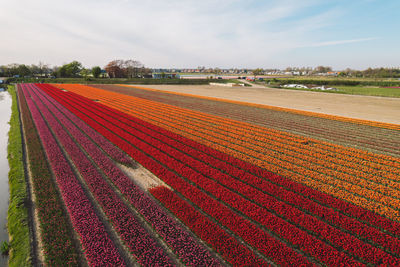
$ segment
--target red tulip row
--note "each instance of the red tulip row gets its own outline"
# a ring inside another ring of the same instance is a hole
[[[107,120],[102,119],[100,116],[92,114],[88,116],[83,112],[84,110],[72,106],[55,94],[51,94],[61,103],[84,120],[90,125],[132,156],[144,166],[163,179],[175,189],[179,191],[202,209],[213,217],[223,225],[244,239],[248,243],[268,257],[271,257],[275,262],[283,264],[305,264],[306,260],[284,244],[280,242],[268,234],[269,231],[265,232],[246,219],[240,216],[216,200],[210,197],[196,187],[186,182],[169,169],[165,165],[170,165],[174,160],[165,154],[161,153],[156,149],[142,142],[138,139],[129,143],[120,136],[128,137],[126,132],[114,126]],[[311,243],[304,245],[308,246],[308,251],[312,253]],[[287,233],[288,238],[293,239],[293,236]],[[154,161],[155,157],[159,161]],[[135,146],[131,145],[135,142]],[[159,163],[162,162],[165,166]]]
[[[68,130],[73,137],[78,140],[80,145],[84,148],[86,152],[119,189],[122,192],[127,196],[132,205],[150,222],[155,229],[167,243],[182,259],[186,264],[193,265],[215,266],[220,264],[216,260],[184,230],[171,218],[149,197],[126,176],[104,153],[69,120],[74,117],[78,120],[84,123],[62,106],[56,107],[60,104],[37,88],[32,88],[34,93],[47,107]]]
[[[111,220],[115,229],[134,255],[136,256],[139,262],[146,265],[153,264],[159,264],[163,266],[167,266],[172,265],[170,259],[153,238],[129,210],[119,197],[113,190],[109,184],[105,181],[101,174],[78,146],[77,143],[84,145],[84,140],[74,140],[59,122],[34,93],[31,88],[27,90],[51,128],[75,165],[87,184],[90,190],[105,213]]]
[[[343,244],[342,237],[343,233],[329,226],[324,225],[314,218],[305,216],[314,224],[303,224],[303,228],[305,225],[309,225],[309,230],[313,230],[313,232],[318,232],[322,233],[329,232],[333,232],[328,238],[335,243],[340,247],[344,246],[351,252],[357,255],[370,261],[374,261],[375,257],[371,255],[371,250],[375,252],[381,256],[376,260],[378,261],[382,258],[388,262],[393,261],[390,255],[386,255],[386,254],[368,245],[361,242],[357,239],[355,239],[351,236],[347,235],[348,240],[346,241],[352,240],[353,242],[349,244],[351,245]],[[214,184],[207,190],[211,193],[214,188],[214,195],[221,193],[217,190],[224,190],[221,186],[218,189],[218,184]],[[156,145],[160,148],[166,145],[160,142],[157,144],[157,140],[152,140],[147,140],[147,143],[151,143]],[[265,220],[265,218],[252,216],[252,218],[258,221],[263,220],[264,223],[269,223],[269,225],[273,225],[272,223]],[[256,206],[253,206],[253,210],[255,209],[260,214],[263,210],[265,216],[270,215],[269,213],[265,214],[265,210],[262,209]],[[168,152],[168,148],[165,148],[166,154],[179,154],[179,152],[173,149]],[[242,208],[244,213],[248,212],[247,211],[246,206],[243,202],[236,208]],[[186,166],[182,163],[178,162],[178,168],[180,171],[185,170]],[[194,161],[189,157],[184,157],[186,155],[183,155],[183,159],[181,162],[186,162]],[[89,102],[84,104],[85,108],[90,108],[91,104],[94,106],[95,105]],[[299,214],[302,215],[302,213],[297,210],[297,214],[293,214],[293,218],[298,218]],[[147,137],[142,135],[136,131],[136,135],[137,135],[143,139]],[[123,133],[125,139],[129,140],[129,134]],[[240,203],[241,198],[239,196],[235,203]],[[135,129],[131,128],[128,128],[130,131],[135,133]],[[122,118],[118,118],[118,123],[116,120],[115,124],[118,124],[121,119]],[[96,112],[95,109],[91,117],[95,116]],[[219,176],[222,174],[213,173],[217,176]],[[254,192],[249,192],[250,195],[254,195]],[[102,109],[101,113],[104,117],[104,112]],[[233,182],[231,180],[226,184],[230,184]],[[113,118],[109,117],[109,121],[112,121]],[[199,166],[204,169],[207,166]],[[225,190],[225,191],[228,195],[230,192]],[[197,181],[198,184],[204,180],[200,180],[202,181]],[[193,163],[189,165],[196,165],[196,163]],[[186,168],[189,173],[190,169]],[[208,185],[203,185],[203,188],[207,186]],[[128,126],[124,125],[124,129]],[[175,157],[179,157],[179,155],[175,155]],[[236,188],[241,188],[240,185]],[[295,228],[290,231],[295,231]],[[247,206],[250,204],[246,202]],[[271,218],[275,219],[277,218],[271,217]],[[174,166],[169,166],[172,168]],[[175,161],[174,164],[177,164]]]
[[[391,256],[386,254],[378,249],[362,242],[356,238],[326,224],[324,224],[316,218],[302,213],[303,210],[316,212],[320,218],[328,217],[330,223],[337,223],[348,230],[356,232],[356,235],[365,238],[369,238],[378,244],[385,247],[389,247],[389,250],[398,253],[399,249],[398,244],[398,240],[381,232],[374,228],[367,228],[357,221],[344,216],[337,218],[338,213],[323,207],[321,207],[301,196],[292,194],[287,195],[287,191],[281,190],[281,197],[292,203],[296,204],[299,209],[294,208],[278,201],[272,197],[276,188],[268,188],[269,184],[255,176],[244,173],[229,173],[246,179],[246,183],[253,183],[253,187],[241,183],[227,175],[209,167],[216,162],[216,158],[208,158],[208,162],[204,154],[202,158],[207,164],[197,161],[190,157],[173,149],[166,153],[170,155],[174,154],[176,158],[180,157],[182,162],[191,166],[208,176],[213,177],[226,186],[231,188],[234,192],[238,192],[245,196],[249,199],[260,204],[265,207],[277,207],[272,211],[284,218],[286,212],[292,213],[293,222],[324,238],[340,247],[344,247],[353,254],[372,262],[378,262],[382,259],[397,262]],[[147,138],[143,134],[137,133],[136,129],[146,130],[141,124],[147,125],[145,122],[138,122],[133,126],[134,121],[139,121],[135,118],[127,119],[129,116],[123,114],[126,118],[122,116],[117,118],[118,122],[125,122],[124,128],[145,140]],[[232,166],[227,166],[225,162],[221,161],[217,166],[228,173],[232,170]],[[146,141],[160,148],[166,145],[155,139]],[[186,140],[182,137],[179,141],[172,144],[176,147],[182,147]],[[269,191],[270,195],[266,195],[256,190],[257,186]],[[92,112],[101,112],[101,114],[107,115],[106,108],[102,109],[100,108]],[[258,209],[258,215],[267,212],[259,207],[253,207]],[[158,134],[158,138],[166,142],[166,137]],[[200,154],[193,150],[188,152],[193,155]],[[90,102],[83,105],[89,109]],[[263,178],[269,179],[270,173]],[[119,114],[118,110],[113,113],[107,114]],[[218,184],[212,188],[218,188]],[[148,128],[152,126],[147,123]],[[344,237],[346,242],[342,243]],[[247,208],[243,207],[246,213]]]
[[[102,223],[96,214],[94,209],[75,176],[71,167],[64,156],[58,144],[33,101],[29,96],[25,96],[28,105],[43,145],[51,167],[62,195],[63,200],[66,206],[75,230],[79,234],[83,249],[89,265],[94,266],[103,266],[108,265],[121,266],[125,265],[118,251],[108,235]],[[26,85],[23,85],[24,94],[26,91]]]
[[[219,227],[218,225],[208,218],[204,216],[192,206],[179,197],[168,188],[161,186],[149,190],[153,196],[154,196],[164,205],[170,210],[182,221],[188,226],[203,240],[214,247],[218,253],[230,263],[236,266],[240,266],[246,264],[250,266],[264,266],[269,265],[269,263],[259,258],[257,258],[253,252]]]
[[[73,244],[72,225],[69,223],[68,216],[63,209],[63,203],[61,198],[57,191],[51,172],[47,163],[46,156],[41,143],[20,85],[17,88],[18,99],[22,120],[22,125],[27,148],[27,154],[29,158],[29,167],[32,180],[33,193],[36,199],[35,204],[40,224],[40,235],[44,258],[44,263],[49,266],[57,266],[63,263],[72,266],[78,265],[78,252]]]

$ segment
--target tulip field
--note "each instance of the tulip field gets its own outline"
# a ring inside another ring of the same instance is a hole
[[[18,84],[17,92],[35,205],[39,246],[37,257],[44,265],[135,266],[245,266],[365,266],[369,265],[400,266],[400,125],[381,123],[182,94],[124,85],[34,84]],[[135,168],[140,165],[165,184],[147,188],[140,187],[121,167]]]

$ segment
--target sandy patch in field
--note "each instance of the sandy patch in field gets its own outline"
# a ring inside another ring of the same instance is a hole
[[[135,168],[128,167],[119,163],[117,163],[118,167],[141,188],[146,191],[152,188],[159,186],[164,186],[170,188],[170,187],[156,176],[142,166],[138,164]]]
[[[233,87],[235,88],[205,85],[137,85],[143,87],[156,89],[175,92],[192,94],[226,99],[274,106],[341,116],[360,119],[389,123],[400,124],[400,98],[348,95],[318,92],[301,91],[270,88]]]

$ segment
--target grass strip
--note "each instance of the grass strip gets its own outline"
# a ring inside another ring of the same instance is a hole
[[[12,98],[12,112],[9,124],[10,124],[8,148],[9,176],[9,191],[10,195],[7,224],[10,240],[9,263],[10,267],[14,266],[18,267],[23,266],[30,266],[32,263],[30,240],[28,210],[28,196],[23,163],[23,151],[22,144],[20,115],[17,101],[16,90],[14,86],[9,86],[8,90]]]

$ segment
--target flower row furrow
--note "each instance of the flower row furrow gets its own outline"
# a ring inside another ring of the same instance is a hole
[[[211,192],[218,199],[222,199],[231,206],[239,210],[249,217],[278,233],[285,238],[296,245],[303,245],[305,250],[309,253],[313,253],[323,261],[331,261],[326,257],[315,251],[315,248],[310,249],[310,244],[313,242],[324,248],[325,252],[335,256],[334,250],[319,240],[314,238],[278,217],[253,204],[234,193],[225,189],[213,181],[208,181],[187,165],[199,165],[201,169],[209,171],[208,175],[222,179],[223,174],[214,169],[209,168],[207,165],[201,165],[200,161],[195,162],[192,158],[181,154],[176,150],[162,143],[155,139],[150,139],[145,135],[126,125],[121,125],[120,118],[116,119],[109,117],[103,112],[92,110],[90,116],[125,139],[140,147],[139,143],[142,143],[142,150],[148,150],[156,147],[164,154],[158,153],[157,158],[170,168],[184,176],[202,188],[207,192]],[[368,249],[380,254],[381,258],[390,262],[390,256],[384,253],[377,251],[356,239],[352,238],[347,235],[346,237],[351,245],[347,246],[347,249],[356,254],[362,255],[372,261],[374,258],[368,253]],[[333,240],[340,246],[346,245],[340,239],[343,234],[332,229],[326,230],[329,226],[321,226],[322,222],[314,219],[313,222],[314,225],[312,229],[318,233],[327,232],[332,234],[327,238]],[[85,112],[90,112],[91,108],[94,104],[89,102],[82,104],[88,110]],[[344,262],[347,257],[345,254],[339,253]],[[270,203],[262,203],[267,206],[274,206]],[[234,183],[231,179],[225,184]],[[235,189],[239,188],[243,189],[243,185],[239,186]],[[181,162],[175,159],[181,157]],[[154,147],[148,146],[150,142]],[[125,128],[128,132],[121,130]],[[294,234],[298,238],[293,238]],[[297,221],[298,224],[303,221]],[[119,124],[119,127],[114,126]]]
[[[253,187],[244,184],[208,166],[215,166],[218,161],[214,158],[208,157],[204,154],[199,156],[206,164],[195,160],[178,151],[171,149],[167,153],[181,159],[180,161],[202,173],[211,177],[228,187],[235,186],[236,190],[250,199],[267,207],[279,207],[278,212],[284,210],[287,212],[297,213],[293,218],[298,218],[302,216],[308,217],[307,215],[303,215],[300,211],[292,207],[279,202],[275,199],[256,190],[255,186],[268,190],[271,195],[275,193],[276,188],[270,188],[270,184],[261,183],[265,180],[256,179]],[[332,211],[313,206],[311,202],[292,194],[291,195],[286,192],[282,192],[280,196],[290,202],[295,202],[302,210],[307,209],[318,212],[317,214],[322,218],[329,217],[330,222],[339,224],[343,227],[350,231],[355,231],[357,235],[374,240],[379,246],[388,247],[392,251],[399,254],[399,240],[392,238],[373,228],[368,228],[356,221],[349,218],[337,217],[337,214]],[[160,142],[159,140],[169,144],[174,147],[178,147],[185,151],[186,138],[179,138],[179,142],[173,142],[164,136],[150,131],[142,126],[147,124],[145,122],[133,117],[129,120],[117,111],[107,111],[105,107],[103,110],[97,109],[104,117],[121,115],[116,122],[123,129],[149,143],[158,148],[162,148],[165,144]],[[300,225],[317,233],[321,233],[330,232],[333,239],[338,241],[341,246],[341,236],[346,236],[347,241],[352,240],[350,243],[355,246],[349,247],[354,253],[359,253],[359,248],[364,247],[364,251],[370,252],[378,254],[383,253],[374,248],[364,244],[358,240],[327,225],[321,225],[321,222],[310,216],[309,220],[313,220],[313,224],[317,226],[320,230],[310,229],[312,225],[311,223],[296,222]],[[231,174],[251,182],[255,177],[243,172],[232,172],[234,167],[228,166],[225,162],[221,161],[217,167]],[[187,153],[192,156],[200,154],[198,144],[197,149],[186,150]],[[150,135],[156,136],[157,139],[150,139],[142,133],[137,131],[137,128]],[[82,105],[90,111],[90,103]],[[146,125],[152,128],[156,128],[156,126]],[[263,178],[268,179],[271,174]],[[367,256],[372,259],[371,254]],[[109,117],[111,121],[114,117]]]
[[[246,241],[265,255],[272,258],[276,262],[283,264],[304,264],[306,260],[284,244],[269,235],[245,219],[233,212],[225,206],[220,203],[192,185],[187,183],[174,173],[159,163],[160,157],[161,156],[161,162],[166,163],[171,160],[167,155],[163,155],[157,150],[143,143],[139,142],[133,146],[119,137],[124,135],[124,131],[114,127],[107,121],[98,116],[87,116],[81,111],[79,111],[62,99],[57,98],[54,94],[53,96],[65,106],[84,120],[90,125],[105,136],[110,140],[129,154],[144,166],[184,195],[222,224],[241,237]],[[153,158],[157,158],[156,162]]]
[[[370,213],[368,216],[364,216],[366,220],[368,220],[373,223],[382,221],[382,218],[378,216],[373,216],[372,218]],[[365,214],[366,212],[365,210],[356,208],[358,209],[356,213],[353,214]],[[347,202],[343,202],[337,201],[336,208],[343,206],[345,205],[342,203],[346,203]],[[398,228],[399,230],[398,226],[394,226],[392,230],[396,233],[398,234],[399,233]],[[231,147],[233,146],[229,143],[222,143],[227,147]],[[386,222],[389,220],[383,220],[382,224],[380,225],[385,225],[389,224]],[[211,155],[217,153],[217,151],[215,150],[211,150],[210,153]],[[319,200],[323,202],[326,197],[320,197]],[[224,146],[223,149],[223,151],[231,152],[229,150],[227,151]],[[193,134],[198,134],[198,131],[194,131],[192,132],[196,132]],[[253,166],[250,168],[254,169],[255,166],[254,165],[250,165]],[[186,129],[186,131],[192,131],[191,129]],[[238,164],[244,164],[244,162],[243,161]],[[209,140],[208,144],[212,144]],[[349,208],[350,207],[346,207],[347,211]],[[141,114],[144,116],[146,116],[146,114]],[[220,154],[225,155],[227,154],[220,153]],[[267,166],[271,168],[271,165],[269,165]],[[221,147],[222,146],[217,146],[217,148]],[[167,120],[168,120],[168,118],[164,118]],[[323,195],[327,196],[328,195],[322,194]],[[355,208],[353,207],[352,209],[354,210]],[[353,215],[351,212],[350,215]],[[215,144],[213,145],[217,145],[219,144]],[[339,209],[343,210],[342,208]],[[208,139],[210,139],[209,136]],[[197,146],[196,149],[198,149]],[[287,173],[290,174],[290,172]],[[192,142],[195,143],[197,142]],[[246,159],[248,158],[243,158]],[[266,162],[261,162],[264,163]],[[386,226],[381,226],[384,227]]]
[[[124,195],[127,196],[130,202],[152,225],[163,238],[171,247],[186,263],[191,265],[198,264],[210,266],[218,265],[218,262],[200,245],[172,219],[150,198],[137,186],[106,156],[86,137],[74,125],[69,119],[72,117],[69,111],[62,106],[65,112],[64,114],[55,108],[52,104],[60,104],[51,98],[47,98],[43,91],[39,90],[35,90],[39,98],[46,104],[49,109],[63,124],[85,149],[86,151],[96,163],[108,176]]]
[[[379,249],[341,232],[336,229],[322,223],[314,217],[302,214],[302,207],[295,209],[291,206],[283,205],[274,198],[261,193],[254,188],[241,183],[237,183],[228,176],[218,171],[222,166],[215,167],[211,162],[203,162],[208,159],[202,155],[200,161],[193,158],[193,152],[186,151],[183,154],[184,147],[179,145],[184,139],[178,140],[178,142],[172,143],[164,135],[156,134],[151,137],[146,136],[151,133],[142,127],[143,121],[138,121],[133,125],[127,125],[133,120],[123,116],[114,110],[110,110],[111,113],[107,115],[107,110],[103,105],[87,100],[75,98],[69,94],[66,95],[72,99],[67,102],[85,111],[91,118],[95,117],[97,122],[102,119],[101,124],[105,125],[105,121],[112,122],[105,127],[115,132],[123,130],[117,134],[132,143],[136,144],[143,142],[166,153],[159,157],[172,156],[172,161],[164,160],[160,162],[179,173],[208,193],[217,198],[222,200],[230,206],[265,226],[270,227],[271,223],[268,219],[273,220],[277,220],[276,218],[257,205],[247,201],[261,202],[263,206],[270,207],[274,207],[273,212],[286,219],[284,210],[288,211],[288,219],[301,227],[322,238],[331,242],[341,250],[344,246],[346,250],[360,258],[376,264],[383,261],[387,264],[397,263],[397,259],[387,254]],[[379,243],[384,243],[392,238],[372,228],[372,234],[378,233],[382,235],[373,237]],[[192,174],[194,169],[206,176],[211,177],[211,181],[206,181]],[[388,246],[391,251],[397,252],[396,245],[397,239],[392,239]],[[232,191],[226,190],[218,184],[222,184]],[[264,217],[255,215],[256,213],[265,215]],[[329,233],[326,237],[320,233]],[[242,195],[233,194],[232,190]],[[363,233],[361,228],[358,228],[359,233]],[[139,147],[140,149],[144,150],[147,148]],[[281,230],[275,228],[275,232]],[[369,234],[364,232],[364,236]],[[79,104],[80,101],[85,104]],[[111,115],[112,112],[117,115]],[[175,149],[177,146],[180,150]],[[241,196],[245,196],[246,200]],[[103,118],[100,118],[100,113]]]
[[[63,154],[46,123],[30,97],[25,95],[26,100],[40,137],[50,164],[55,175],[56,180],[61,192],[62,196],[75,230],[79,234],[86,258],[90,266],[103,266],[108,265],[121,266],[125,265],[117,249],[109,237],[103,225],[94,210],[94,209],[75,176],[71,167],[68,163]],[[23,88],[25,94],[27,89],[25,85]]]

